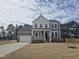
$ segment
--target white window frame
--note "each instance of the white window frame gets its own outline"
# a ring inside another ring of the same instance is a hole
[[[52,23],[51,28],[55,29],[58,28],[58,24],[56,23]],[[57,27],[55,27],[56,24]],[[53,24],[53,28],[52,26]]]
[[[37,28],[37,24],[35,24],[34,27]]]
[[[54,38],[58,38],[58,31],[52,31],[54,34]],[[55,32],[57,32],[57,37],[55,37]],[[51,35],[52,35],[52,34],[51,33]]]

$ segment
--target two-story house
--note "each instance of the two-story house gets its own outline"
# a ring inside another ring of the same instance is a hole
[[[32,42],[50,42],[57,41],[61,41],[61,37],[60,26],[60,22],[56,20],[50,20],[46,19],[43,15],[40,15],[40,16],[36,18],[33,22],[32,31]]]

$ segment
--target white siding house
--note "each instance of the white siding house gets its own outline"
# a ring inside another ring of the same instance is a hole
[[[51,42],[58,41],[62,41],[61,38],[60,26],[60,22],[56,20],[49,20],[44,17],[45,16],[40,15],[40,16],[36,18],[33,22],[33,23],[32,27],[27,26],[22,28],[19,32],[18,35],[19,33],[19,41],[22,42],[30,42],[28,43],[35,42]]]
[[[60,22],[55,20],[49,20],[44,17],[45,16],[40,15],[40,16],[36,18],[33,22],[32,33],[32,42],[37,41],[48,42],[57,41],[61,41],[61,37],[60,26]]]

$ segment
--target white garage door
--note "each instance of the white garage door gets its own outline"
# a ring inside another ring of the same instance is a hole
[[[31,35],[23,35],[19,37],[19,41],[22,42],[27,42],[31,43]]]

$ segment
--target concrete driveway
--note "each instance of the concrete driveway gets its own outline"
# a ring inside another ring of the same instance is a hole
[[[8,54],[20,48],[21,48],[26,45],[30,43],[9,43],[11,44],[0,45],[0,57],[3,57]]]

